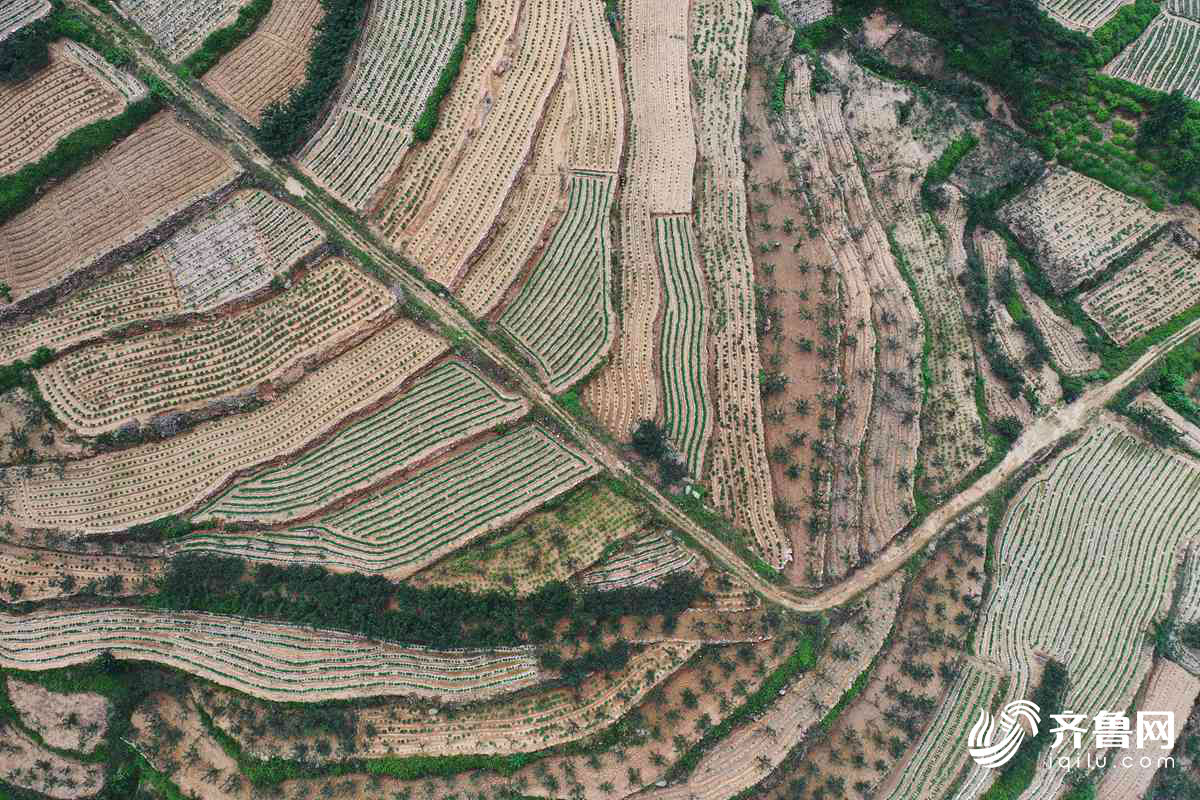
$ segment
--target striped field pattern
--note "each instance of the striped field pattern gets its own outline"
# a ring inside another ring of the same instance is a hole
[[[1094,427],[1085,440],[1057,460],[1012,503],[997,537],[995,586],[985,606],[976,639],[976,654],[1008,670],[1012,680],[1006,700],[1026,696],[1031,687],[1034,653],[1061,660],[1073,680],[1062,707],[1093,717],[1098,711],[1127,708],[1151,663],[1145,634],[1157,614],[1169,604],[1168,590],[1180,546],[1195,534],[1200,512],[1200,471],[1189,461],[1144,443],[1111,423]],[[1062,785],[1063,769],[1039,769],[1027,798],[1055,798]],[[1048,751],[1046,759],[1068,751]],[[1090,732],[1082,746],[1090,747]]]
[[[1200,100],[1200,22],[1169,14],[1160,14],[1135,42],[1130,45],[1104,69],[1107,74],[1156,90],[1166,92],[1181,91],[1196,100]]]
[[[495,650],[436,650],[376,641],[335,631],[237,617],[195,613],[169,613],[146,609],[117,607],[62,611],[44,610],[21,616],[0,615],[0,667],[27,670],[49,670],[90,661],[106,651],[117,658],[161,663],[265,700],[315,702],[372,695],[409,695],[460,700],[478,699],[528,686],[540,677],[533,649],[525,647]]]
[[[200,550],[277,563],[317,564],[333,569],[383,574],[395,579],[408,576],[453,550],[532,511],[597,472],[594,464],[532,424],[474,447],[301,529],[244,534],[199,533],[183,539],[178,546],[181,550]]]
[[[503,395],[480,374],[461,362],[449,361],[418,380],[411,389],[382,410],[350,426],[287,465],[264,470],[231,486],[198,512],[198,517],[283,524],[313,513],[341,497],[374,484],[427,456],[501,423],[514,420],[527,412],[528,405],[520,398]]]
[[[558,226],[546,251],[527,282],[500,320],[500,324],[529,353],[547,379],[553,393],[561,392],[587,375],[609,349],[614,335],[614,314],[611,306],[609,269],[610,261],[609,212],[612,204],[615,176],[602,173],[577,172],[572,175],[567,213]]]
[[[701,268],[696,259],[695,241],[689,216],[672,216],[655,219],[655,240],[660,265],[662,269],[665,300],[661,332],[660,365],[667,431],[684,457],[692,475],[699,476],[702,470],[705,448],[712,425],[711,403],[707,381],[707,344],[708,316]]]

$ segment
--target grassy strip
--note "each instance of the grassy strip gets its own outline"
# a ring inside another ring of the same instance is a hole
[[[978,138],[968,132],[949,143],[937,160],[927,169],[922,186],[922,196],[927,208],[935,206],[936,202],[932,195],[932,188],[947,181],[964,157],[971,152],[978,144]]]
[[[273,103],[264,111],[258,135],[259,144],[268,155],[281,159],[294,154],[305,141],[311,128],[325,108],[339,85],[347,63],[362,30],[368,0],[321,0],[325,15],[319,24],[307,66],[305,83],[293,90],[286,101]]]
[[[413,136],[416,141],[429,141],[437,127],[441,103],[452,88],[460,70],[465,51],[476,28],[478,0],[466,0],[466,4],[462,26],[462,33],[439,77],[438,81],[426,102],[425,109],[414,125]]]
[[[734,728],[752,718],[756,718],[778,700],[779,693],[798,675],[806,672],[814,666],[819,643],[814,636],[805,635],[789,658],[769,675],[756,691],[719,723],[707,729],[703,736],[674,764],[664,777],[667,782],[675,782],[687,776],[695,769],[703,755],[732,732]]]
[[[212,68],[221,58],[229,53],[252,35],[272,8],[273,0],[254,0],[240,9],[233,24],[214,31],[207,36],[199,49],[184,59],[180,67],[180,74],[186,78],[192,77],[199,78]]]

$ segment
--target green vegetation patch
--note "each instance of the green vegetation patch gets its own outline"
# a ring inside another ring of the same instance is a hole
[[[272,8],[273,0],[254,0],[239,10],[235,21],[230,25],[214,31],[207,36],[199,49],[186,58],[181,65],[184,76],[199,78],[212,68],[221,58],[229,53],[253,34]]]

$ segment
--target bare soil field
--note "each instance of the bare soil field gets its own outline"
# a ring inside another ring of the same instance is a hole
[[[397,392],[411,376],[445,351],[446,342],[405,320],[399,320],[338,358],[308,374],[282,396],[256,410],[225,417],[169,439],[66,464],[60,473],[53,465],[41,465],[17,476],[11,470],[0,482],[0,489],[10,501],[3,517],[26,527],[55,528],[67,531],[112,532],[190,508],[226,484],[238,473],[294,455],[339,426],[346,418],[365,411]]]
[[[117,71],[95,53],[71,40],[58,40],[50,45],[50,65],[24,82],[0,84],[0,113],[7,121],[0,138],[0,175],[7,175],[45,156],[62,137],[97,120],[118,115],[130,100],[139,99],[146,91],[136,78]]]
[[[165,613],[152,610],[114,607],[67,611],[39,611],[25,616],[0,616],[0,665],[10,668],[41,671],[90,661],[103,651],[119,659],[150,661],[174,667],[258,698],[275,701],[318,701],[380,695],[398,695],[454,702],[483,699],[535,684],[542,678],[532,647],[497,650],[436,650],[375,641],[334,631],[227,616],[192,613]]]
[[[1082,307],[1118,345],[1124,346],[1200,302],[1200,243],[1181,229],[1168,232],[1131,263],[1102,285],[1082,295],[1080,301]]]
[[[220,60],[216,66],[204,75],[202,81],[211,91],[251,124],[260,125],[262,112],[272,103],[286,100],[291,90],[303,82],[311,44],[322,16],[321,0],[294,0],[274,5],[253,34]]]
[[[163,112],[108,151],[105,155],[46,193],[36,204],[0,227],[0,258],[9,268],[5,275],[15,302],[46,288],[57,285],[108,252],[136,240],[173,215],[235,179],[240,170],[235,161],[177,120],[171,113]]]
[[[342,259],[330,259],[313,268],[288,289],[266,301],[229,315],[216,315],[180,329],[170,329],[84,347],[59,358],[37,372],[38,386],[60,420],[79,434],[92,435],[114,430],[132,420],[144,425],[156,413],[193,410],[277,382],[284,373],[320,363],[327,353],[335,353],[377,326],[390,314],[395,299],[388,290]]]
[[[1109,264],[1169,221],[1165,215],[1154,212],[1141,203],[1080,174],[1062,167],[1054,167],[1039,182],[1001,209],[1000,216],[1009,225],[1024,247],[1035,254],[1057,292],[1067,292],[1089,277],[1103,271]]]
[[[246,5],[250,0],[124,0],[120,4],[121,11],[139,25],[167,55],[171,61],[179,62],[200,46],[207,35],[232,23],[240,7]]]
[[[50,691],[35,683],[27,682],[8,675],[6,679],[7,695],[25,726],[39,734],[44,742],[51,747],[90,754],[103,739],[108,727],[111,704],[104,696],[94,693],[62,694]]]
[[[106,597],[132,596],[152,591],[152,583],[163,574],[165,564],[161,559],[132,557],[21,546],[5,542],[0,544],[0,602],[29,602],[69,597],[82,593]]]
[[[54,752],[34,741],[10,723],[0,723],[0,780],[11,785],[33,791],[56,800],[75,800],[97,794],[104,787],[105,777],[103,764],[87,764]]]

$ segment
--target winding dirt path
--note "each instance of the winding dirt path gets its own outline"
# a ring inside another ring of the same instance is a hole
[[[536,402],[613,474],[639,486],[659,513],[702,545],[711,556],[770,601],[797,612],[816,612],[839,606],[890,575],[930,541],[953,518],[983,498],[1070,433],[1082,429],[1123,389],[1132,383],[1164,353],[1200,331],[1200,318],[1148,351],[1112,381],[1089,390],[1071,404],[1056,410],[1027,428],[1001,463],[933,512],[902,541],[894,542],[878,554],[874,562],[852,574],[847,580],[810,597],[763,579],[722,541],[689,518],[659,491],[656,485],[631,469],[614,448],[597,437],[557,404],[540,381],[482,333],[450,302],[448,293],[440,287],[430,287],[409,272],[398,257],[349,224],[334,205],[318,195],[297,193],[297,202],[377,262],[405,290],[436,314],[442,323],[458,330],[465,339],[514,376],[524,393]],[[83,0],[66,0],[73,7],[133,53],[138,66],[157,76],[183,99],[197,117],[216,127],[227,140],[223,144],[256,164],[289,189],[296,186],[297,171],[291,164],[272,160],[261,151],[241,123],[177,76],[160,57]]]

